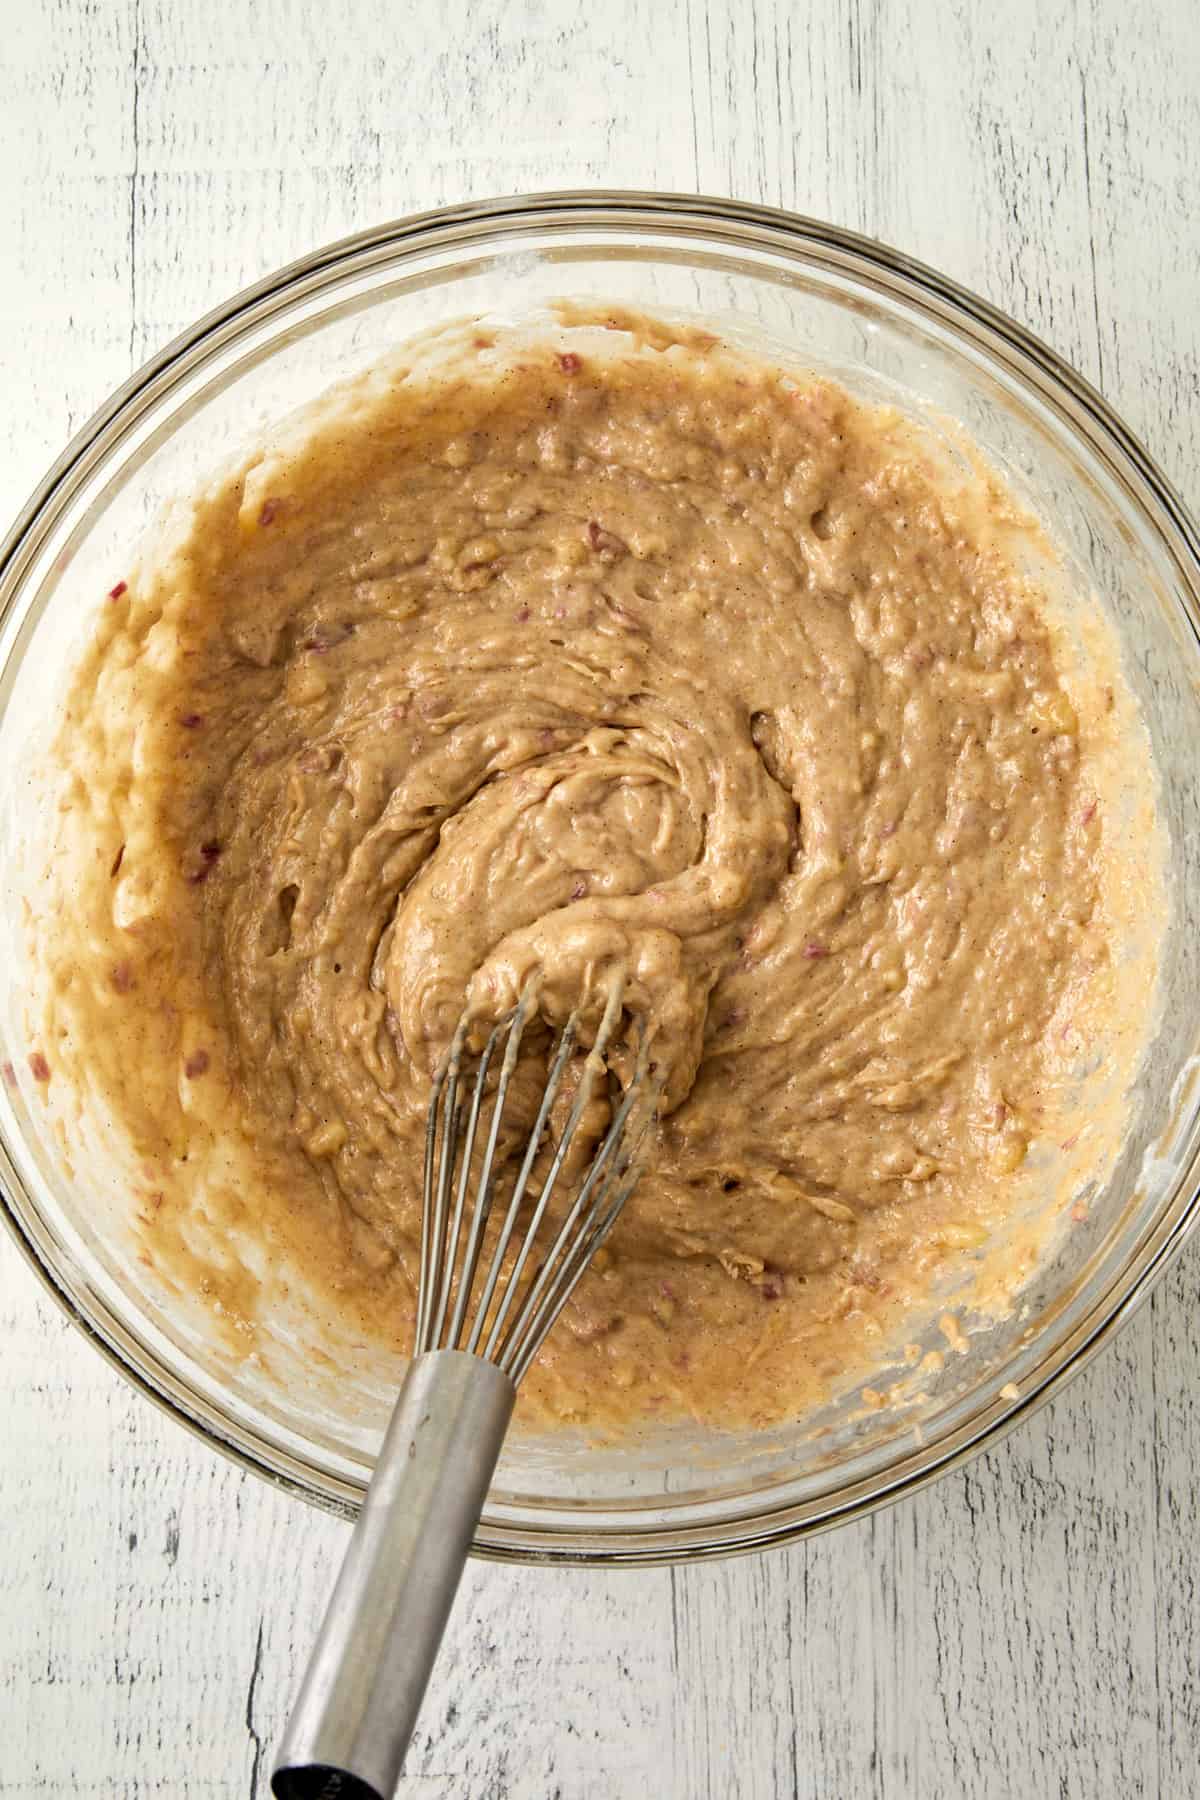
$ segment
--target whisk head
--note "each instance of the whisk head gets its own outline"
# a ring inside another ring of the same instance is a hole
[[[629,1081],[558,1225],[547,1217],[582,1119],[610,1074],[605,1058],[620,1020],[620,993],[615,990],[608,1002],[565,1121],[552,1147],[546,1142],[553,1108],[578,1041],[581,1015],[572,1012],[551,1052],[546,1082],[494,1243],[485,1251],[485,1236],[501,1171],[498,1155],[504,1112],[523,1036],[536,1008],[528,994],[490,1031],[472,1072],[466,1069],[469,1018],[461,1018],[433,1087],[427,1120],[420,1275],[415,1354],[457,1348],[495,1363],[516,1384],[525,1373],[593,1257],[613,1227],[640,1174],[638,1154],[654,1114],[658,1091],[650,1080],[644,1044]],[[535,1167],[543,1150],[550,1159],[536,1174],[541,1186],[534,1192]],[[499,1072],[489,1095],[489,1075],[498,1064]]]

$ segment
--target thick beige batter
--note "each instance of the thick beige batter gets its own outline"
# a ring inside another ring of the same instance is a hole
[[[183,1257],[203,1167],[205,1212],[261,1245],[258,1264],[203,1271],[220,1303],[252,1329],[273,1259],[307,1281],[362,1332],[408,1342],[416,1274],[420,1172],[428,1078],[464,1001],[495,1017],[534,976],[549,1019],[623,970],[630,1018],[650,1023],[667,1094],[648,1169],[610,1245],[553,1336],[532,1381],[534,1413],[590,1419],[687,1411],[716,1420],[774,1420],[871,1355],[871,1340],[1004,1218],[1031,1145],[1071,1131],[1075,1072],[1112,1024],[1111,913],[1101,786],[1090,765],[1113,695],[1082,685],[1069,698],[1048,600],[1020,569],[1030,530],[994,481],[950,473],[895,414],[867,411],[830,383],[786,375],[693,329],[572,308],[539,336],[469,325],[330,398],[274,447],[212,484],[114,595],[70,703],[68,735],[92,851],[55,948],[64,1028],[36,1052],[52,1082],[81,1061],[144,1162],[147,1255]]]

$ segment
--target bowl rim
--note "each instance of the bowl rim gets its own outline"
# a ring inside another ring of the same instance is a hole
[[[1040,339],[985,300],[927,265],[868,236],[787,210],[714,196],[600,188],[563,190],[476,200],[407,215],[332,241],[270,273],[207,312],[137,369],[77,431],[35,489],[0,543],[0,625],[21,592],[24,573],[86,479],[159,398],[230,339],[354,270],[386,265],[402,247],[453,250],[535,229],[655,227],[726,236],[742,250],[759,247],[865,279],[948,326],[1033,390],[1058,420],[1084,439],[1131,495],[1178,571],[1181,602],[1192,631],[1200,641],[1200,535],[1179,495],[1150,454],[1091,384]],[[740,1515],[702,1524],[647,1522],[600,1529],[542,1522],[530,1527],[483,1520],[472,1553],[492,1560],[640,1566],[706,1559],[783,1544],[865,1516],[921,1489],[1003,1437],[1060,1391],[1136,1312],[1177,1257],[1200,1218],[1200,1155],[1193,1155],[1163,1208],[1130,1257],[1066,1336],[1049,1348],[1012,1404],[996,1404],[904,1457],[896,1474],[870,1477],[836,1497],[771,1505],[764,1493],[743,1495]],[[24,1185],[0,1137],[0,1216],[18,1248],[68,1318],[128,1382],[194,1435],[278,1488],[346,1517],[358,1512],[359,1496],[344,1482],[317,1489],[301,1460],[223,1419],[217,1409],[162,1365],[83,1277],[68,1279],[47,1221],[14,1201]]]

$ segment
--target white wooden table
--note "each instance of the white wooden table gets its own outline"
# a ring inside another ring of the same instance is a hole
[[[475,195],[590,184],[709,191],[797,207],[902,245],[1012,311],[1099,383],[1195,504],[1200,501],[1200,207],[1197,203],[1200,43],[1194,0],[1041,1],[787,0],[409,0],[30,0],[7,11],[0,41],[0,512],[9,517],[67,437],[134,365],[213,302],[312,246],[383,218]],[[1130,1329],[1069,1392],[993,1453],[887,1514],[785,1553],[693,1570],[611,1575],[471,1568],[403,1792],[433,1800],[773,1800],[777,1797],[1191,1796],[1200,1793],[1200,1508],[1200,1250],[1194,1248]],[[72,1332],[6,1243],[0,1245],[0,1522],[0,1796],[256,1797],[347,1529],[243,1476],[134,1396]]]

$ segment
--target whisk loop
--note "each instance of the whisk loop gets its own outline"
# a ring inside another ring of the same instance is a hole
[[[621,992],[615,984],[585,1062],[579,1086],[535,1196],[530,1185],[579,1032],[579,1010],[569,1016],[551,1055],[546,1083],[473,1310],[472,1304],[497,1185],[497,1155],[508,1092],[535,1004],[529,992],[487,1035],[472,1077],[463,1077],[469,1019],[461,1018],[433,1087],[428,1114],[424,1173],[421,1268],[415,1354],[458,1348],[491,1361],[516,1383],[521,1379],[596,1251],[606,1238],[637,1180],[636,1158],[654,1106],[645,1094],[647,1066],[644,1044],[628,1087],[620,1099],[564,1217],[521,1288],[584,1114],[609,1076],[605,1056],[621,1020]],[[491,1068],[501,1058],[482,1155],[476,1168],[476,1153]],[[523,1225],[520,1218],[527,1199],[533,1200]]]

